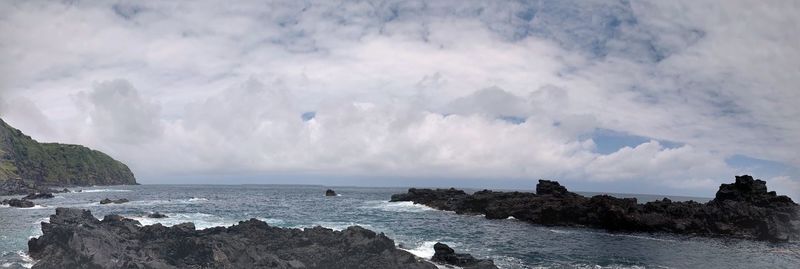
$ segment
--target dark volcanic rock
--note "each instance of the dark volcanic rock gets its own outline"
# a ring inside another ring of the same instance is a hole
[[[326,189],[325,196],[337,196],[336,192],[334,190],[330,189],[328,189],[327,191]]]
[[[25,208],[30,208],[35,206],[36,205],[32,202],[27,200],[21,199],[11,199],[7,200],[3,200],[0,204],[6,204],[12,207]]]
[[[0,195],[26,195],[32,193],[43,191],[44,189],[31,182],[27,182],[19,178],[14,179],[9,179],[4,181],[0,180]]]
[[[158,212],[154,212],[147,215],[148,218],[167,218],[168,216],[164,214]]]
[[[120,204],[129,202],[129,200],[127,199],[121,198],[123,199],[110,200],[112,199],[105,198],[100,201],[100,204],[112,204],[110,203],[116,204]]]
[[[725,236],[758,240],[783,241],[800,239],[800,207],[787,196],[778,196],[775,192],[767,191],[766,183],[746,175],[737,177],[734,184],[722,184],[713,201],[703,204],[692,201],[676,202],[666,199],[640,204],[634,198],[617,198],[606,195],[600,195],[589,198],[573,193],[554,181],[540,180],[535,193],[479,191],[471,195],[455,189],[409,189],[408,193],[392,195],[391,201],[410,201],[461,214],[483,214],[490,219],[501,219],[511,217],[536,224],[593,227],[616,231],[643,232],[664,232],[710,236]]]
[[[321,227],[309,228],[304,230],[273,227],[262,221],[251,219],[230,227],[217,227],[197,231],[192,223],[188,223],[167,227],[157,224],[142,227],[138,222],[115,215],[106,216],[102,221],[98,220],[87,210],[58,208],[48,223],[41,223],[43,235],[28,242],[29,255],[38,261],[32,268],[288,268],[379,268],[436,269],[433,264],[420,260],[411,254],[396,248],[393,241],[385,236],[357,226],[350,227],[342,231],[335,231]]]
[[[457,266],[466,269],[497,269],[492,260],[483,260],[475,258],[469,254],[465,254],[455,253],[455,251],[447,245],[442,243],[437,242],[434,246],[435,253],[431,260],[438,263]]]
[[[54,198],[53,194],[51,193],[31,193],[21,199],[29,200],[42,199],[49,199]]]

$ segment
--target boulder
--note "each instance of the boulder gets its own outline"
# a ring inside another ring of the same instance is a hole
[[[431,259],[431,261],[442,264],[457,266],[466,269],[497,269],[492,260],[475,259],[472,255],[457,253],[447,245],[442,243],[437,242],[434,246],[435,253]]]
[[[50,268],[275,268],[281,269],[298,268],[316,269],[335,268],[435,269],[436,266],[396,247],[393,241],[384,235],[356,226],[339,231],[318,227],[304,229],[278,228],[256,219],[242,221],[230,227],[219,227],[197,230],[193,224],[188,223],[167,227],[160,224],[141,226],[139,222],[116,215],[109,215],[98,221],[87,209],[58,208],[55,215],[50,215],[50,221],[41,223],[43,235],[28,241],[28,253],[36,262],[33,269]]]

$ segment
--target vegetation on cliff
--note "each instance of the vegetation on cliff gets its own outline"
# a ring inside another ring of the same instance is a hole
[[[20,179],[26,183],[41,186],[55,186],[78,185],[82,186],[95,185],[113,185],[136,184],[134,175],[126,165],[99,151],[77,145],[54,143],[40,143],[0,119],[0,182]]]

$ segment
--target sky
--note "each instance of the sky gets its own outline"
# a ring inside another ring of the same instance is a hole
[[[768,182],[769,189],[800,199],[800,184],[800,40],[800,1],[760,1],[521,1],[241,1],[225,4],[212,1],[0,1],[0,117],[40,141],[82,144],[105,152],[129,165],[141,183],[211,183],[216,184],[273,183],[378,186],[424,186],[533,189],[537,179],[557,179],[572,190],[705,196],[712,197],[720,184],[733,181],[734,175],[751,174]]]

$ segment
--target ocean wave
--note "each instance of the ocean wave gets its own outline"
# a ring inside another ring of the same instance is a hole
[[[271,218],[256,218],[259,220],[271,225],[280,225],[285,223],[285,221],[281,219]]]
[[[421,258],[428,259],[428,260],[432,258],[435,252],[433,248],[433,246],[438,242],[434,241],[424,241],[416,246],[416,247],[410,249],[402,248],[401,249],[406,251],[416,256]]]
[[[19,208],[21,209],[28,210],[45,209],[50,208],[49,206],[39,205],[34,205],[33,207],[25,208]]]
[[[351,222],[337,222],[320,221],[312,223],[311,225],[297,225],[292,228],[299,228],[303,229],[306,228],[319,226],[337,231],[341,231],[349,227],[354,226],[359,226],[363,228],[369,229],[374,231],[374,228],[370,225],[366,224],[362,224]]]
[[[571,266],[573,267],[571,268],[581,269],[644,269],[647,267],[635,265],[615,265],[615,264],[603,266],[595,264],[575,264]],[[660,268],[667,269],[670,267],[657,267]]]
[[[409,201],[399,202],[375,201],[368,201],[367,206],[361,207],[364,208],[377,209],[390,212],[419,212],[432,211],[436,209],[420,204],[415,204]]]
[[[26,268],[30,268],[34,265],[35,261],[23,250],[19,250],[12,254],[8,252],[3,252],[2,256],[5,261],[0,265],[0,267],[5,268],[17,268],[21,267]],[[15,256],[9,260],[7,256],[10,254]]]
[[[171,213],[161,212],[169,216],[166,218],[149,218],[145,216],[133,216],[129,218],[139,221],[143,225],[150,225],[158,223],[165,226],[171,226],[188,222],[193,222],[197,230],[215,227],[229,227],[239,222],[230,220],[229,220],[219,216],[203,213]]]
[[[107,192],[129,192],[132,190],[118,189],[85,189],[80,192],[86,193],[90,193]],[[80,193],[79,191],[78,193]]]
[[[187,200],[190,202],[198,202],[207,201],[209,200],[205,198],[193,197]]]

